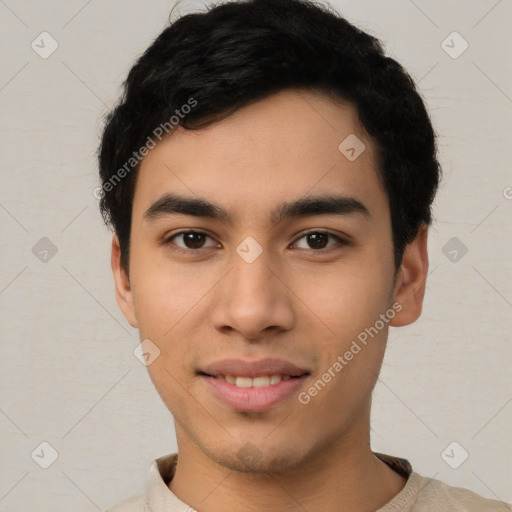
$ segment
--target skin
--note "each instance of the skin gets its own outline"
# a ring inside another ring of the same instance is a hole
[[[294,395],[263,413],[235,412],[216,398],[195,371],[203,365],[226,358],[260,359],[266,357],[284,358],[311,372],[299,391],[306,391],[350,346],[353,340],[397,302],[402,308],[389,323],[394,326],[409,325],[420,316],[428,267],[426,226],[407,247],[399,271],[395,274],[390,216],[387,197],[378,174],[373,142],[361,127],[354,106],[315,92],[287,90],[241,109],[225,119],[198,131],[178,130],[155,147],[142,162],[135,190],[131,231],[129,276],[121,266],[118,239],[112,238],[112,263],[118,304],[131,325],[140,330],[140,340],[150,338],[162,353],[148,368],[151,379],[175,421],[179,460],[170,488],[182,501],[201,511],[277,510],[374,511],[393,498],[407,481],[374,456],[368,443],[371,396],[382,362],[388,334],[388,324],[305,406]],[[368,208],[369,216],[358,213],[291,218],[272,226],[269,215],[275,205],[310,195],[330,194],[334,192],[358,199]],[[226,208],[233,217],[233,223],[184,215],[164,215],[149,221],[143,213],[166,192],[207,199]],[[349,161],[337,147],[350,134],[355,134],[367,147],[355,161]],[[247,236],[252,236],[264,250],[254,262],[248,264],[235,250]],[[307,231],[328,231],[347,240],[345,244],[330,236],[320,248],[303,234]],[[169,240],[172,235],[190,229],[207,233],[202,243],[188,244],[182,235]],[[240,460],[241,449],[257,451],[252,461]]]

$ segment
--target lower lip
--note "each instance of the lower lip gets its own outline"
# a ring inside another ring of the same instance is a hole
[[[211,376],[201,375],[201,377],[207,384],[216,396],[223,402],[231,408],[237,411],[250,412],[262,412],[267,410],[293,395],[302,385],[307,375],[283,381],[276,384],[260,388],[253,387],[243,388]]]

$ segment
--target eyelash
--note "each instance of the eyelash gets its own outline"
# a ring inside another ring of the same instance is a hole
[[[190,249],[185,249],[174,244],[172,240],[180,236],[191,233],[196,234],[204,235],[209,238],[214,239],[209,235],[203,231],[191,230],[187,230],[176,233],[164,240],[164,245],[173,245],[172,250],[181,253],[190,254],[195,252],[199,252],[206,248]],[[312,234],[321,234],[329,236],[337,240],[337,242],[343,246],[348,245],[348,242],[339,236],[329,231],[317,230],[312,230],[304,233],[293,242],[295,244],[300,240],[305,237]],[[311,251],[317,253],[325,253],[336,247],[333,245],[326,248],[320,249],[309,249]],[[297,249],[303,251],[308,249]]]

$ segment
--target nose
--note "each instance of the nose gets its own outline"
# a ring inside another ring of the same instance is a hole
[[[292,300],[293,294],[283,278],[278,272],[270,267],[265,249],[256,260],[249,263],[235,253],[232,262],[232,268],[216,288],[216,297],[215,304],[211,313],[211,319],[215,328],[225,334],[236,332],[238,336],[248,341],[258,341],[269,336],[271,332],[277,333],[291,329],[296,321],[296,317]]]

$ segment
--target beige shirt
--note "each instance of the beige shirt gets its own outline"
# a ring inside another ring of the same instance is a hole
[[[390,501],[376,512],[512,512],[512,506],[499,501],[486,499],[468,490],[449,486],[438,480],[424,477],[412,471],[412,467],[407,460],[382,454],[374,453],[398,473],[407,478],[406,486]],[[154,460],[150,467],[146,491],[129,499],[106,511],[107,512],[196,512],[193,508],[184,503],[167,487],[173,477],[177,462],[177,454],[170,454]]]

